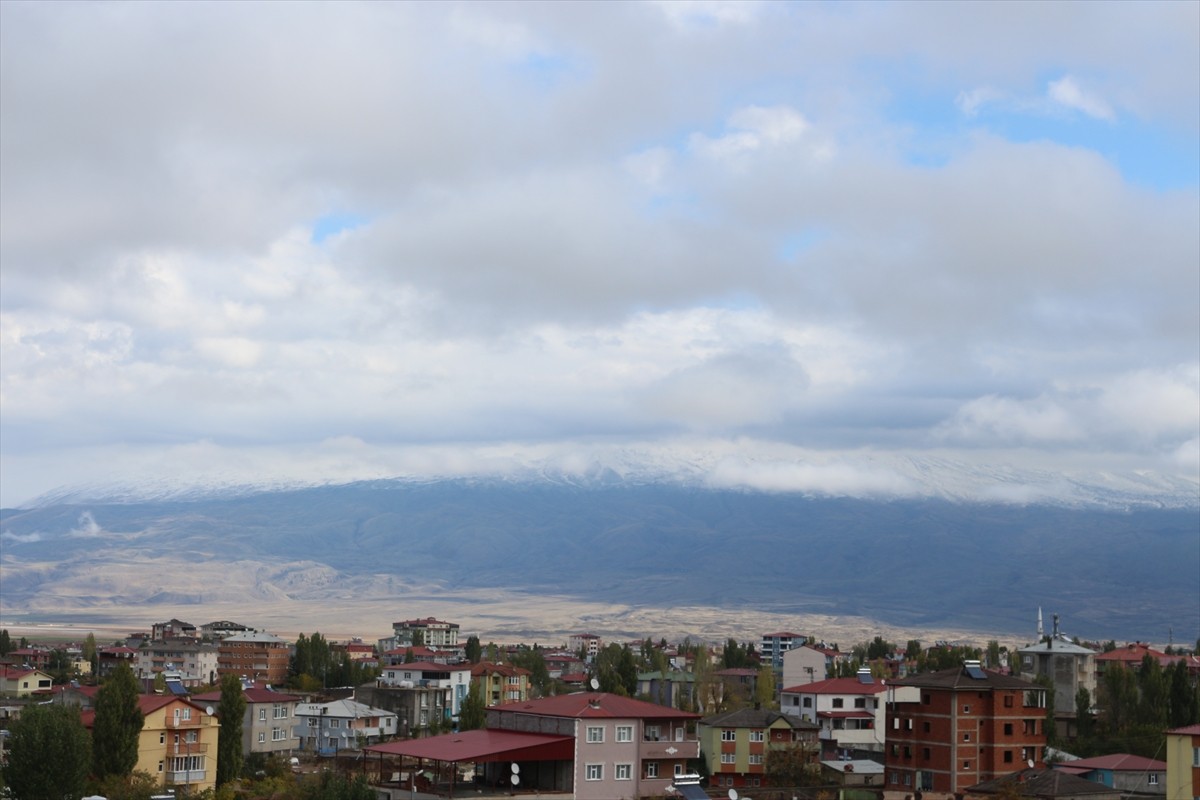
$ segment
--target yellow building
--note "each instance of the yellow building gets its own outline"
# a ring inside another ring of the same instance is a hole
[[[138,702],[145,721],[139,738],[137,770],[145,772],[157,778],[163,787],[178,787],[189,793],[215,788],[217,759],[218,719],[207,708],[178,697],[167,695],[139,695]],[[95,712],[87,709],[82,716],[84,724],[90,731],[94,723]]]
[[[1166,800],[1192,800],[1200,797],[1200,724],[1167,731],[1165,752],[1167,764],[1166,785]]]

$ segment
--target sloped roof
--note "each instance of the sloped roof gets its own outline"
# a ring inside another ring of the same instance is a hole
[[[468,761],[482,762],[516,760],[570,760],[574,753],[574,737],[488,729],[481,729],[424,738],[396,741],[364,747],[364,752],[382,755],[402,756],[454,763]]]
[[[492,708],[497,711],[531,714],[541,716],[580,718],[655,719],[699,719],[699,715],[660,705],[614,694],[598,692],[579,692],[505,704]]]
[[[1200,736],[1200,724],[1196,724],[1173,729],[1166,732],[1171,735],[1196,736]]]
[[[455,664],[449,664],[424,661],[417,662],[401,663],[390,665],[386,669],[395,670],[404,670],[426,672],[469,671],[471,671],[471,663]]]
[[[302,700],[300,696],[278,692],[264,685],[258,684],[243,689],[243,695],[248,703],[283,703]],[[194,700],[202,702],[219,702],[221,695],[220,690],[192,696]]]
[[[746,708],[714,715],[701,719],[699,724],[709,727],[764,729],[781,720],[793,728],[816,729],[817,725],[794,715],[783,714],[775,711],[762,709]]]
[[[1094,770],[1130,771],[1134,772],[1155,771],[1164,771],[1168,767],[1165,762],[1130,754],[1112,754],[1096,757],[1076,760],[1069,763],[1071,769],[1087,771]]]
[[[1013,786],[1019,787],[1019,796],[1041,798],[1072,797],[1087,795],[1117,798],[1121,795],[1120,791],[1060,770],[1045,768],[1035,768],[1022,770],[966,788],[968,794],[998,794]]]
[[[861,683],[857,677],[843,677],[824,680],[783,689],[782,692],[800,694],[837,695],[872,695],[886,691],[887,686],[881,681],[874,681],[869,684]]]

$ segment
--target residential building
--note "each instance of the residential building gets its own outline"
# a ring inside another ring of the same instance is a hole
[[[427,735],[431,728],[443,729],[449,722],[450,693],[448,689],[434,686],[408,686],[388,685],[381,680],[375,685],[359,686],[354,689],[354,699],[361,703],[397,714],[397,735],[406,739]]]
[[[241,632],[227,635],[218,643],[218,675],[233,673],[249,680],[281,685],[287,678],[291,651],[289,643],[278,637],[264,632]]]
[[[690,672],[676,670],[672,671],[639,673],[637,695],[657,704],[678,708],[695,707],[695,675]]]
[[[243,695],[246,702],[242,723],[243,754],[260,753],[271,754],[288,753],[298,745],[294,728],[295,710],[303,698],[298,696],[276,691],[262,682],[243,685]],[[218,707],[222,692],[215,691],[193,696],[195,702]]]
[[[1111,754],[1103,756],[1062,762],[1054,765],[1054,768],[1121,791],[1123,796],[1134,794],[1143,796],[1166,795],[1167,762],[1129,754]]]
[[[152,624],[151,638],[154,642],[172,639],[194,639],[198,637],[198,631],[196,626],[173,618],[166,622]]]
[[[39,669],[44,670],[48,669],[52,653],[50,649],[43,647],[26,647],[11,650],[4,658],[4,662],[12,665],[29,669]]]
[[[842,654],[834,650],[810,644],[804,644],[786,651],[782,654],[782,677],[779,683],[780,687],[788,687],[825,680],[829,676],[833,674],[834,666],[841,659]]]
[[[137,651],[133,667],[136,676],[143,679],[152,678],[159,673],[176,673],[181,683],[187,687],[205,686],[215,684],[218,678],[219,656],[217,645],[209,643],[202,643],[192,639],[147,640]]]
[[[356,751],[367,745],[375,744],[398,733],[398,717],[395,713],[348,699],[323,703],[300,703],[296,705],[293,733],[298,745],[305,751],[333,757],[344,751]]]
[[[1108,652],[1097,654],[1095,658],[1096,676],[1097,684],[1102,680],[1105,670],[1113,664],[1119,664],[1135,672],[1139,670],[1145,657],[1149,656],[1164,667],[1171,666],[1177,661],[1185,658],[1185,656],[1168,655],[1151,647],[1145,643],[1135,642]]]
[[[785,715],[774,711],[746,708],[704,718],[699,723],[698,734],[702,756],[708,768],[711,786],[725,788],[755,788],[766,784],[766,771],[768,750],[800,747],[805,758],[813,763],[818,759],[817,725],[793,715]]]
[[[929,799],[931,794],[946,797],[1019,769],[1023,764],[1038,767],[1044,758],[1045,745],[1046,689],[1026,680],[981,669],[979,662],[972,661],[959,668],[911,676],[888,686],[888,718],[885,749],[886,779],[885,797],[898,797],[920,791]],[[917,697],[899,696],[902,690],[917,689]],[[893,685],[897,691],[894,704],[891,694]]]
[[[453,648],[458,647],[459,631],[460,626],[456,623],[446,622],[430,617],[422,619],[406,620],[393,623],[393,629],[395,637],[394,648],[410,647],[416,644],[440,648],[444,647]]]
[[[882,786],[885,769],[883,764],[877,761],[869,759],[838,759],[822,761],[821,766],[822,783],[838,785],[844,788],[877,787]]]
[[[720,682],[720,702],[738,706],[751,705],[755,702],[757,688],[758,670],[751,668],[727,668],[714,671],[714,675]]]
[[[131,670],[135,670],[138,651],[130,647],[122,645],[101,648],[97,652],[98,676],[102,680],[112,675],[120,664],[127,664]]]
[[[581,655],[585,662],[592,662],[604,645],[600,636],[590,633],[579,633],[568,636],[568,649],[573,653]]]
[[[28,697],[38,693],[50,693],[53,688],[53,681],[49,674],[39,669],[30,669],[3,664],[0,667],[0,694],[12,697]]]
[[[572,737],[575,741],[573,762],[569,766],[568,789],[577,800],[606,800],[663,795],[674,777],[687,773],[688,760],[699,758],[700,751],[694,728],[699,715],[609,693],[586,692],[547,697],[491,708],[487,712],[487,727],[490,732],[504,731],[536,733]],[[493,769],[507,765],[487,765]]]
[[[1200,797],[1200,724],[1168,730],[1166,734],[1165,753],[1167,766],[1166,783],[1166,800],[1192,800]]]
[[[835,678],[784,688],[781,692],[781,712],[796,716],[818,726],[822,759],[861,757],[871,753],[882,753],[885,745],[887,700],[899,701],[917,699],[917,689],[901,686],[888,695],[890,685],[872,677],[869,669],[862,668],[855,677]]]
[[[458,715],[469,690],[471,678],[472,664],[466,663],[453,665],[428,662],[411,662],[384,667],[379,678],[379,684],[408,688],[418,687],[441,690],[444,700],[438,704],[438,709],[444,713],[444,719],[448,721],[457,721]],[[422,728],[426,723],[419,723]]]
[[[219,640],[236,633],[251,633],[255,630],[248,626],[238,623],[226,620],[210,622],[199,627],[198,631],[202,639],[207,640]]]
[[[1087,689],[1094,703],[1096,696],[1096,653],[1091,649],[1075,644],[1061,635],[1053,635],[1034,645],[1019,649],[1020,674],[1031,679],[1044,677],[1052,681],[1055,692],[1055,715],[1066,715],[1073,720],[1075,713],[1075,699],[1079,689]],[[1069,733],[1064,727],[1063,734]]]
[[[995,800],[999,798],[1025,798],[1029,800],[1121,800],[1124,796],[1118,791],[1058,770],[1034,767],[1011,772],[966,788],[963,794],[965,800]]]
[[[553,652],[544,654],[543,659],[549,675],[552,679],[559,680],[565,675],[586,673],[586,666],[576,653]]]
[[[763,634],[759,649],[760,660],[762,664],[771,666],[778,676],[782,677],[783,661],[783,656],[785,652],[800,646],[807,642],[806,636],[789,632],[777,632]]]
[[[480,684],[485,706],[492,706],[512,702],[529,700],[531,671],[523,668],[483,661],[471,667],[471,682]]]
[[[138,759],[135,768],[153,776],[162,787],[183,787],[184,794],[209,790],[215,787],[219,723],[205,708],[191,701],[169,695],[138,695],[138,705],[145,721],[138,740]],[[95,711],[85,709],[81,712],[84,725],[91,731],[95,720]]]

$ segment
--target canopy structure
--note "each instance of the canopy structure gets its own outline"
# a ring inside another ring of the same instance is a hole
[[[525,763],[572,761],[574,757],[574,737],[568,736],[485,729],[468,731],[426,738],[395,741],[364,747],[365,761],[373,755],[378,757],[382,768],[383,759],[399,757],[415,759],[420,763],[426,761],[455,764],[500,762]],[[452,798],[454,786],[452,777],[449,794]]]

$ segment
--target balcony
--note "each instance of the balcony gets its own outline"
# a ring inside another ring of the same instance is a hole
[[[202,755],[207,754],[209,747],[209,743],[202,742],[168,741],[167,748],[167,753],[168,757],[195,755]]]
[[[202,769],[193,770],[166,771],[166,783],[180,785],[198,784],[204,782],[206,778],[206,770]]]
[[[700,747],[698,739],[670,740],[665,739],[659,740],[644,740],[639,744],[638,755],[640,759],[693,759],[699,757]]]
[[[190,718],[177,717],[170,715],[166,716],[165,727],[170,730],[187,729],[199,728],[202,724],[200,714],[194,711]]]

